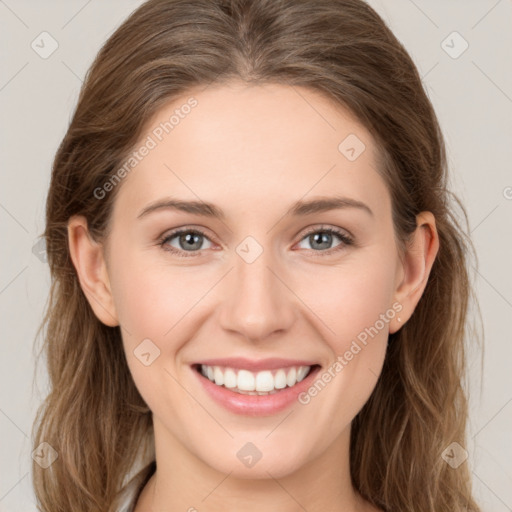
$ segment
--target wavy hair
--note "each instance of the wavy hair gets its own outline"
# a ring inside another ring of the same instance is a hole
[[[96,318],[81,289],[68,249],[67,224],[71,215],[85,215],[92,236],[99,241],[106,240],[113,203],[121,184],[99,201],[94,193],[120,169],[150,119],[161,107],[194,87],[237,80],[250,84],[271,83],[309,88],[348,108],[370,132],[378,148],[378,170],[391,192],[393,224],[398,245],[403,250],[416,226],[415,217],[421,210],[434,213],[441,245],[424,292],[409,322],[390,337],[383,369],[372,395],[351,424],[350,466],[353,485],[367,500],[388,512],[480,512],[472,496],[470,471],[466,462],[454,470],[442,459],[442,453],[454,440],[465,447],[469,400],[465,390],[467,341],[478,341],[469,328],[469,299],[476,300],[469,272],[469,256],[477,256],[468,232],[467,214],[460,200],[448,188],[448,173],[444,139],[436,115],[411,57],[378,14],[361,0],[151,0],[138,7],[114,32],[100,50],[87,73],[70,124],[54,158],[46,208],[45,242],[52,280],[44,318],[39,330],[51,388],[34,421],[33,444],[48,442],[60,456],[47,470],[33,464],[34,489],[42,512],[115,511],[124,485],[134,473],[143,483],[155,469],[151,412],[134,385],[124,354],[119,327],[107,327]]]

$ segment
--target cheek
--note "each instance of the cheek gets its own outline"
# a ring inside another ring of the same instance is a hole
[[[365,257],[359,256],[351,261],[346,261],[341,265],[323,273],[317,272],[301,284],[297,283],[298,294],[314,313],[317,318],[315,323],[321,327],[321,331],[337,354],[342,353],[349,348],[351,340],[373,326],[378,322],[377,327],[383,331],[383,336],[387,336],[388,322],[384,326],[379,322],[380,314],[393,313],[391,306],[393,300],[394,264],[391,259],[373,257],[369,252]],[[363,333],[360,338],[365,338]]]
[[[329,366],[319,377],[324,383],[317,383],[316,390],[312,390],[313,394],[323,395],[316,404],[321,404],[325,411],[336,411],[329,424],[328,417],[322,418],[331,426],[333,436],[341,426],[356,415],[366,402],[373,391],[384,362],[388,342],[389,323],[395,315],[395,311],[392,307],[394,276],[393,271],[395,262],[393,258],[377,257],[360,258],[360,264],[347,265],[346,270],[341,270],[326,283],[323,293],[319,293],[317,288],[312,288],[316,294],[311,300],[317,302],[322,319],[330,328],[325,338],[329,346],[332,358]],[[317,411],[321,419],[324,412]],[[327,387],[330,391],[324,392]]]
[[[169,393],[175,386],[171,376],[176,376],[175,362],[184,341],[194,334],[194,324],[191,320],[200,309],[196,303],[204,295],[210,285],[191,268],[168,265],[161,261],[156,261],[141,252],[138,256],[133,250],[125,252],[131,257],[124,258],[114,265],[111,273],[111,283],[116,309],[121,326],[122,338],[129,368],[137,388],[150,408],[155,410],[165,394],[155,393],[155,389],[162,389],[162,384],[169,385]]]
[[[170,339],[170,332],[174,327],[187,313],[191,306],[203,292],[200,283],[195,282],[194,274],[190,270],[182,267],[167,265],[163,262],[147,255],[141,253],[124,259],[114,269],[113,274],[112,285],[117,314],[122,325],[135,336],[141,336],[157,340]]]
[[[315,417],[329,425],[333,436],[357,414],[372,393],[382,368],[386,353],[390,320],[396,315],[392,307],[395,263],[392,251],[385,257],[382,251],[367,251],[344,261],[344,264],[320,277],[310,278],[301,291],[304,302],[311,306],[317,318],[315,325],[319,326],[330,353],[330,360],[303,399],[303,404],[315,403]]]

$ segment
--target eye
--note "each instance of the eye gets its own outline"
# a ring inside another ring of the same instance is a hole
[[[199,256],[202,250],[207,249],[212,247],[203,247],[204,240],[211,242],[205,233],[198,229],[182,228],[165,235],[158,242],[161,247],[165,250],[175,254],[179,257],[188,257]],[[327,227],[317,227],[307,232],[300,242],[307,241],[312,245],[312,251],[316,252],[318,256],[328,255],[341,250],[350,245],[354,245],[354,241],[352,237],[337,228]],[[332,245],[333,237],[337,237],[342,242],[332,248]]]
[[[186,257],[195,256],[202,250],[210,247],[202,247],[204,240],[209,240],[205,233],[199,230],[187,229],[181,229],[168,234],[158,242],[163,249],[176,254],[179,256]],[[171,242],[176,239],[174,246]],[[192,254],[182,254],[187,252]]]
[[[324,228],[325,227],[317,228],[309,231],[301,241],[301,242],[306,241],[310,243],[314,251],[323,254],[317,254],[323,256],[325,253],[330,254],[342,250],[347,246],[355,244],[353,238],[344,232],[335,228],[328,227]],[[332,247],[333,236],[341,240],[339,244],[333,248]]]

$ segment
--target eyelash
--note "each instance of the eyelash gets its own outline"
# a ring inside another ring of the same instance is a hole
[[[325,233],[338,236],[342,242],[342,243],[335,247],[324,251],[316,251],[312,250],[318,257],[328,256],[341,250],[342,250],[348,246],[355,245],[354,239],[350,236],[338,229],[330,227],[317,227],[310,230],[304,234],[300,241],[315,233]],[[166,234],[158,240],[158,245],[164,250],[176,255],[176,256],[186,258],[199,256],[202,251],[189,251],[189,254],[186,254],[187,251],[178,250],[166,244],[170,241],[170,240],[184,233],[191,233],[203,236],[209,240],[209,238],[206,233],[198,229],[180,228],[168,234]]]

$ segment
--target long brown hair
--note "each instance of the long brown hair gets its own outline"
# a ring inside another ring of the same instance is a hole
[[[162,105],[198,86],[237,80],[249,83],[273,83],[311,88],[349,109],[369,131],[378,145],[379,171],[390,188],[395,235],[402,249],[416,226],[415,217],[421,210],[434,213],[441,246],[423,295],[408,323],[390,337],[385,363],[373,394],[352,423],[350,462],[353,485],[369,501],[389,512],[480,511],[472,497],[470,473],[467,462],[455,469],[445,462],[441,454],[454,441],[465,447],[468,409],[465,387],[469,300],[474,297],[469,271],[469,254],[476,255],[468,234],[467,215],[461,202],[448,188],[447,162],[442,132],[413,60],[375,11],[360,0],[150,0],[134,11],[103,45],[86,76],[72,120],[55,157],[47,202],[45,239],[52,280],[45,317],[41,326],[51,388],[34,425],[34,447],[45,441],[57,451],[59,457],[47,470],[33,464],[34,486],[40,509],[46,512],[115,511],[119,492],[134,468],[137,456],[150,463],[153,459],[151,412],[137,391],[126,362],[119,327],[107,327],[95,317],[81,289],[68,250],[67,221],[74,214],[85,215],[93,237],[100,241],[106,238],[113,202],[122,182],[99,201],[95,192],[119,171],[147,123]],[[146,478],[154,468],[154,462],[138,474]]]

